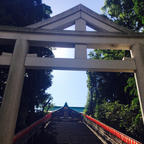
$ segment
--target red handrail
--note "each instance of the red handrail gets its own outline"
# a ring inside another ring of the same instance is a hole
[[[15,143],[15,142],[26,134],[30,132],[32,128],[33,128],[43,122],[51,118],[51,114],[53,113],[50,113],[44,116],[44,117],[30,125],[30,126],[21,131],[14,136],[13,143]]]
[[[84,116],[88,119],[94,123],[98,125],[107,131],[114,135],[121,140],[127,144],[143,144],[139,142],[124,134],[114,129],[99,121],[87,115],[82,114],[84,115],[82,116]]]

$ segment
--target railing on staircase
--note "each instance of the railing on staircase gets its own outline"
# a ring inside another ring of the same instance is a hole
[[[110,144],[108,143],[115,144],[142,144],[134,139],[116,130],[97,120],[87,115],[76,112],[83,116],[83,121],[96,135],[103,143],[105,143]],[[46,115],[41,119],[35,122],[28,127],[16,134],[13,141],[13,144],[27,144],[27,142],[32,141],[32,139],[35,135],[39,135],[44,125],[50,121],[52,117],[52,114],[55,118],[55,114],[59,112],[60,110],[60,109],[58,110],[50,113]],[[72,111],[74,111],[73,109]]]
[[[32,139],[34,135],[39,134],[43,125],[44,124],[49,121],[50,121],[52,113],[50,113],[44,116],[44,117],[30,125],[30,126],[21,131],[15,135],[13,140],[13,144],[25,144],[30,140]]]
[[[97,132],[98,136],[103,139],[100,140],[104,140],[107,144],[107,140],[108,141],[112,143],[119,144],[143,144],[130,137],[114,129],[109,126],[108,126],[105,124],[87,115],[84,115],[83,113],[85,123],[95,132]]]

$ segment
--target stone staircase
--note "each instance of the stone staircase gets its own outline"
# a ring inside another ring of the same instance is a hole
[[[68,108],[68,106],[64,106],[63,108],[54,113],[54,115],[53,115],[50,123],[43,126],[43,129],[39,135],[35,136],[34,141],[33,143],[36,144],[102,144],[102,143],[88,127],[83,123],[83,119],[81,115],[78,113]]]
[[[34,144],[101,144],[101,142],[87,127],[81,120],[73,120],[73,119],[69,117],[70,118],[62,118],[58,120],[58,119],[53,120],[46,128],[44,128],[42,132],[37,136],[36,137]]]

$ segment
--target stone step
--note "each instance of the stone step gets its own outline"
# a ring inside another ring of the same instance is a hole
[[[102,144],[102,143],[87,127],[82,121],[52,121],[50,125],[45,129],[44,130],[36,139],[34,143],[35,144],[69,144]]]

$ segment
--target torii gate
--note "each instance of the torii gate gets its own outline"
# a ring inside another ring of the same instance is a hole
[[[10,66],[9,74],[6,87],[2,104],[0,111],[0,144],[12,144],[17,117],[19,106],[24,77],[25,68],[33,69],[37,68],[48,68],[70,70],[91,70],[103,72],[133,72],[135,75],[142,115],[144,121],[144,91],[143,93],[144,85],[144,34],[135,33],[127,29],[115,24],[107,19],[99,15],[81,4],[60,14],[49,19],[23,28],[4,27],[0,27],[0,42],[3,44],[15,41],[14,51],[12,55],[0,55],[0,65],[4,66],[9,64]],[[28,49],[30,45],[37,46],[54,46],[71,48],[74,47],[75,49],[75,58],[73,59],[42,58],[38,57],[28,57],[27,54]],[[129,50],[131,51],[131,58],[127,58],[123,60],[95,60],[87,59],[87,48],[102,49]],[[75,31],[68,31],[64,29],[72,25],[75,24]],[[86,32],[86,25],[96,30],[95,32]]]

